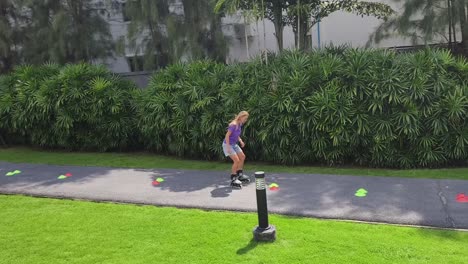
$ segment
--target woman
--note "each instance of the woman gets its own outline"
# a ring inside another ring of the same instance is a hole
[[[242,182],[250,182],[249,177],[243,174],[243,168],[244,162],[246,157],[241,148],[246,145],[240,137],[242,130],[243,125],[245,124],[250,114],[246,111],[241,111],[229,124],[227,132],[224,140],[222,145],[225,156],[229,156],[233,162],[231,170],[231,186],[236,187],[241,187]],[[241,147],[237,143],[239,142]]]

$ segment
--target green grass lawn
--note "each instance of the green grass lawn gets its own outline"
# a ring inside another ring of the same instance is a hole
[[[230,164],[226,162],[215,162],[201,161],[183,160],[171,157],[160,156],[143,153],[87,153],[65,152],[51,152],[26,148],[9,148],[5,149],[0,149],[0,160],[4,161],[22,163],[35,163],[61,165],[72,165],[95,166],[135,168],[173,168],[203,170],[230,171]],[[378,169],[356,168],[315,167],[297,166],[292,167],[284,166],[271,165],[260,163],[252,163],[247,161],[245,170],[250,171],[280,172],[301,173],[334,174],[341,175],[382,176],[390,176],[410,178],[458,179],[468,180],[468,168],[434,169],[406,170],[396,170]]]
[[[468,233],[462,232],[342,222],[270,215],[270,223],[277,225],[277,240],[273,243],[257,243],[252,240],[252,230],[257,223],[256,214],[223,212],[100,203],[0,195],[0,263],[16,264],[85,263],[276,263],[458,263],[468,263]]]

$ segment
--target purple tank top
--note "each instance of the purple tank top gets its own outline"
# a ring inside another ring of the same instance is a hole
[[[231,133],[229,137],[229,141],[230,145],[234,145],[237,144],[239,136],[240,136],[242,130],[242,126],[240,125],[236,125],[232,124],[228,126],[228,131],[231,131]],[[224,143],[226,143],[226,141],[224,138]]]

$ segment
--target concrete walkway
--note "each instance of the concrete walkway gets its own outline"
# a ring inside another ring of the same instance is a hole
[[[464,194],[468,195],[468,181],[458,180],[440,180],[326,175],[270,173],[266,172],[267,184],[278,183],[279,189],[274,191],[267,189],[269,213],[326,218],[427,226],[447,228],[468,229],[468,204],[456,200],[457,195]],[[96,167],[60,166],[0,162],[0,194],[24,194],[38,196],[132,203],[195,208],[243,211],[256,211],[255,183],[252,182],[240,190],[230,189],[228,177],[225,172],[163,169],[127,169]],[[365,197],[356,197],[356,191],[361,188],[368,191]],[[152,183],[158,177],[165,181],[154,187]],[[68,173],[73,176],[63,179],[57,177]],[[22,171],[12,176],[5,175],[16,170]]]

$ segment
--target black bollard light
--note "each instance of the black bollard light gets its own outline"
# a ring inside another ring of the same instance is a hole
[[[266,190],[265,173],[261,171],[255,173],[256,189],[257,208],[259,225],[253,230],[254,238],[257,241],[268,241],[268,242],[276,240],[276,229],[274,225],[269,225],[268,218],[267,200],[266,195]]]

